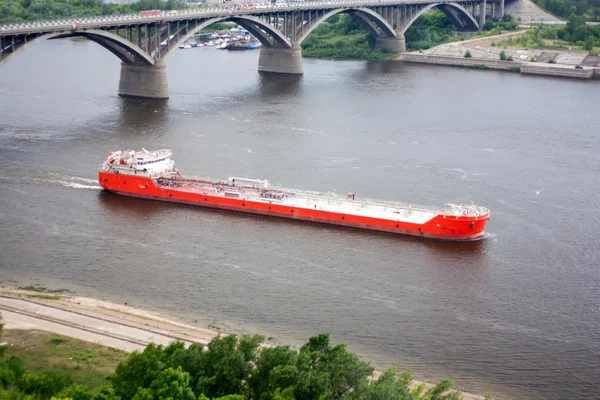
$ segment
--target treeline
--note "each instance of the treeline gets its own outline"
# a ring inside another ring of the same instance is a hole
[[[587,25],[584,18],[580,16],[571,15],[568,20],[567,24],[556,29],[556,37],[571,43],[582,44],[587,40],[588,42],[592,40],[600,46],[600,25]]]
[[[140,0],[136,2],[128,4],[120,4],[98,0],[0,0],[0,23],[4,23],[53,19],[85,17],[91,16],[120,14],[129,13],[135,13],[143,10],[156,9],[167,10],[178,9],[186,7],[185,3],[175,0]]]
[[[375,41],[373,37],[361,24],[356,18],[347,14],[338,14],[329,19],[316,28],[302,44],[303,56],[315,58],[378,60],[388,58],[392,55],[389,51],[375,49]],[[449,19],[440,11],[435,11],[421,16],[407,31],[405,35],[407,50],[414,50],[425,49],[450,40],[453,36],[452,25]]]
[[[374,39],[369,33],[353,16],[346,14],[337,14],[328,19],[315,29],[302,44],[302,53],[304,57],[335,59],[351,59],[374,60],[384,59],[390,56],[390,52],[376,50]]]
[[[567,18],[572,15],[580,16],[587,21],[593,21],[600,22],[600,0],[532,0],[538,5],[552,14],[560,17]]]
[[[345,14],[337,14],[326,21],[316,28],[302,44],[304,56],[316,58],[345,59],[360,59],[373,60],[389,58],[392,53],[384,51],[376,50],[374,38],[370,34],[353,16]],[[451,21],[443,12],[437,10],[424,14],[414,22],[412,26],[406,31],[405,35],[407,50],[411,51],[427,49],[437,45],[451,41],[456,38],[454,29]],[[484,27],[484,31],[491,35],[518,28],[518,23],[508,16],[501,21],[488,21]]]
[[[424,14],[415,21],[408,29],[405,34],[407,50],[418,50],[427,49],[436,45],[447,42],[454,36],[452,23],[443,12],[436,10],[436,11]]]
[[[28,373],[22,360],[15,356],[0,360],[0,400],[234,400],[332,400],[336,399],[359,400],[460,400],[459,394],[451,389],[452,383],[447,380],[426,391],[424,383],[413,389],[409,388],[412,377],[408,372],[397,376],[394,369],[389,370],[376,379],[370,379],[374,371],[372,366],[347,350],[346,345],[331,345],[329,334],[321,334],[311,338],[298,352],[286,346],[262,347],[263,336],[228,336],[214,339],[206,347],[194,343],[186,349],[181,341],[165,347],[151,344],[142,352],[134,352],[107,377],[107,386],[93,393],[85,386],[72,384],[71,379],[64,370],[54,370],[38,375]]]
[[[514,45],[527,48],[543,48],[559,50],[566,50],[570,49],[562,43],[563,42],[581,47],[581,49],[594,53],[596,52],[596,47],[600,47],[600,25],[591,26],[584,23],[583,18],[572,16],[566,25],[557,27],[553,26],[537,26],[536,28],[528,30],[526,35],[516,38],[511,38],[500,43],[500,45]],[[547,44],[544,40],[559,40],[558,44]]]

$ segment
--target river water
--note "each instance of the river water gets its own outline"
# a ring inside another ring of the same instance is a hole
[[[460,388],[505,399],[597,399],[600,370],[600,157],[598,140],[600,91],[599,83],[524,77],[517,74],[384,63],[305,60],[304,77],[261,76],[256,72],[258,52],[221,52],[207,47],[174,52],[168,60],[171,97],[167,102],[118,98],[119,61],[95,43],[64,40],[37,44],[0,69],[0,280],[9,285],[39,284],[161,311],[199,325],[216,325],[235,332],[258,332],[298,347],[309,335],[326,331],[380,368],[395,364],[429,380],[452,377]],[[95,176],[108,151],[140,147],[171,148],[183,174],[223,178],[234,176],[266,178],[286,186],[435,205],[471,201],[492,209],[488,239],[473,243],[445,243],[118,197],[98,190]]]

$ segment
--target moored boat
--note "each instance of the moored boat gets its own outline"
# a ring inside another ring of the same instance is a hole
[[[237,41],[231,41],[227,43],[226,48],[228,50],[248,50],[247,43],[245,40],[239,40]]]
[[[121,195],[228,210],[301,220],[438,239],[461,241],[478,239],[484,236],[484,229],[491,212],[482,206],[448,204],[440,208],[357,197],[352,192],[346,197],[340,197],[335,194],[289,189],[272,185],[265,180],[231,177],[225,180],[186,178],[176,169],[170,150],[149,151],[143,149],[138,151],[131,150],[111,152],[100,168],[98,177],[100,185],[107,190]]]

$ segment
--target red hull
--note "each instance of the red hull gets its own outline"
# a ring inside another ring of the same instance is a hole
[[[484,235],[484,228],[489,218],[489,214],[482,216],[451,216],[439,215],[422,224],[412,223],[318,210],[232,198],[221,197],[188,192],[169,188],[156,187],[153,180],[147,177],[99,172],[99,183],[105,190],[128,196],[177,203],[279,217],[379,231],[437,239],[459,241],[474,240],[480,238]]]

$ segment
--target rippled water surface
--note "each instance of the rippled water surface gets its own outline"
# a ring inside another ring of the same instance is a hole
[[[313,333],[327,331],[381,368],[395,363],[429,380],[452,377],[459,387],[478,393],[494,393],[498,398],[557,399],[597,399],[600,370],[600,152],[600,87],[599,83],[521,77],[517,74],[384,63],[344,62],[306,60],[304,77],[260,76],[256,71],[258,52],[222,52],[203,48],[173,52],[168,61],[171,99],[164,101],[122,99],[117,96],[119,61],[94,43],[63,40],[37,44],[0,69],[0,281],[11,284],[42,284],[163,311],[202,325],[210,323],[235,331],[260,332],[296,346]],[[225,178],[231,175],[264,178],[292,187],[361,195],[434,205],[472,201],[492,209],[488,239],[473,243],[445,243],[118,197],[98,190],[95,173],[109,151],[140,146],[171,149],[183,174]]]

